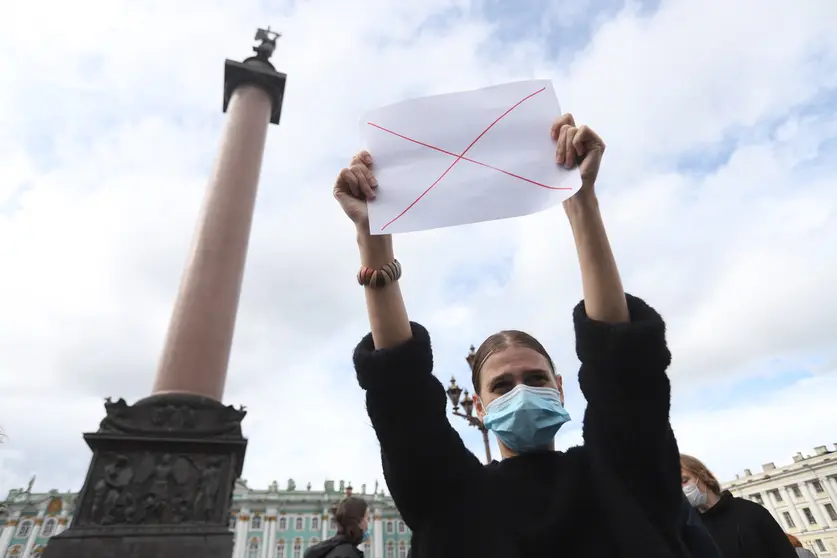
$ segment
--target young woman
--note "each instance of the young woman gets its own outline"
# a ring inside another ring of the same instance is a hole
[[[723,558],[755,557],[764,558],[796,558],[797,554],[781,527],[764,507],[750,500],[735,497],[728,491],[722,491],[719,482],[709,469],[697,458],[683,454],[681,458],[681,480],[684,493],[692,506],[700,512],[702,521],[711,534],[721,552]]]
[[[364,287],[372,332],[355,348],[354,361],[360,386],[366,390],[367,410],[379,440],[387,485],[405,521],[418,536],[412,543],[417,556],[439,558],[619,557],[634,558],[689,556],[682,539],[683,499],[679,481],[679,453],[669,422],[670,385],[666,373],[670,360],[663,319],[640,299],[625,294],[603,224],[594,187],[605,146],[598,135],[566,113],[548,131],[556,145],[556,164],[573,169],[580,158],[581,190],[563,204],[576,242],[585,299],[573,310],[577,354],[581,362],[579,382],[588,403],[584,418],[584,445],[562,453],[554,450],[553,436],[567,420],[561,377],[544,347],[532,337],[520,331],[503,331],[488,338],[477,352],[473,374],[475,408],[481,420],[496,434],[503,460],[484,466],[466,448],[447,418],[445,389],[432,373],[432,353],[428,331],[408,319],[398,282],[401,272],[390,236],[370,236],[366,200],[374,199],[377,186],[372,155],[361,151],[339,175],[333,193],[356,227],[361,264],[358,280]]]
[[[369,510],[367,502],[360,497],[350,496],[340,502],[335,511],[335,520],[337,524],[337,534],[333,537],[308,548],[304,554],[304,558],[363,558],[364,553],[356,547],[369,538]]]

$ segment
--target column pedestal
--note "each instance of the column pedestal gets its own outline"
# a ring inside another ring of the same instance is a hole
[[[228,524],[234,482],[241,474],[247,442],[242,436],[241,422],[246,412],[204,397],[183,394],[149,396],[130,407],[123,399],[105,404],[107,415],[97,432],[83,435],[93,454],[85,483],[79,495],[71,527],[50,539],[42,558],[182,558],[188,556],[207,558],[231,558],[234,542]]]

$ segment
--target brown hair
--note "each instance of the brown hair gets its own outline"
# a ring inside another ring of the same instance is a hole
[[[681,467],[690,473],[705,485],[708,490],[717,495],[721,493],[720,483],[711,471],[707,468],[705,464],[695,457],[685,454],[680,454]]]
[[[549,364],[551,372],[555,373],[555,366],[551,358],[541,343],[532,336],[524,332],[516,330],[504,330],[490,336],[480,345],[475,354],[473,363],[472,374],[472,380],[474,393],[479,394],[480,390],[480,383],[482,367],[489,356],[497,352],[513,347],[521,347],[528,348],[537,352],[546,358]]]
[[[337,504],[334,514],[337,525],[337,533],[343,535],[348,541],[354,545],[358,545],[362,541],[364,533],[360,526],[365,516],[368,506],[367,502],[363,499],[355,496],[349,496]]]
[[[803,547],[802,543],[800,542],[798,538],[793,535],[789,534],[786,534],[791,544],[794,548],[799,548]]]

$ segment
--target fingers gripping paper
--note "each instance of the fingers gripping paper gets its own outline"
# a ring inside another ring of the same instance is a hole
[[[372,111],[361,120],[361,131],[374,161],[372,169],[379,184],[376,199],[368,204],[371,234],[385,234],[424,230],[527,215],[547,209],[570,197],[581,187],[578,169],[568,170],[555,164],[555,144],[550,135],[550,126],[560,114],[560,107],[551,82],[546,79],[511,83],[472,91],[433,96],[406,101]]]

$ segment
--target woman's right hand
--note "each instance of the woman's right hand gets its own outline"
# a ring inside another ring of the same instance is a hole
[[[349,218],[360,228],[362,227],[368,230],[368,215],[367,200],[375,200],[375,190],[377,186],[377,182],[371,170],[372,158],[370,154],[364,150],[355,155],[351,161],[349,167],[342,169],[337,177],[333,190],[333,195]]]

